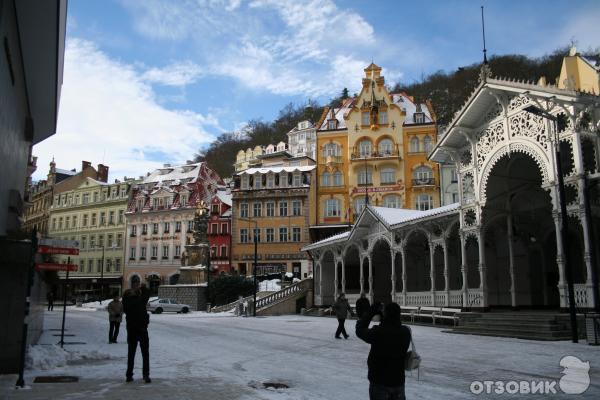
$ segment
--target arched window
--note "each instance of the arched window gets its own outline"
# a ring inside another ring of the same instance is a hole
[[[371,156],[372,152],[372,145],[370,140],[365,139],[359,142],[359,151],[360,157],[367,157]]]
[[[329,143],[325,145],[324,150],[324,155],[325,157],[330,156],[339,156],[341,153],[340,146],[335,143]]]
[[[418,210],[425,211],[433,208],[433,200],[432,196],[425,194],[417,195],[415,207]]]
[[[430,136],[425,136],[424,141],[424,150],[427,154],[428,153],[432,150],[432,140]]]
[[[384,207],[393,208],[400,208],[400,197],[397,195],[388,195],[383,198],[383,203]]]
[[[380,141],[378,148],[379,153],[384,156],[386,155],[390,155],[393,153],[393,149],[394,145],[392,140],[387,138]]]
[[[419,141],[418,137],[415,136],[411,138],[410,143],[410,152],[419,152]]]
[[[393,168],[385,168],[381,170],[380,174],[380,178],[381,184],[389,184],[394,183],[396,182],[395,169]]]
[[[342,186],[343,184],[343,175],[340,171],[336,171],[333,175],[333,186]]]
[[[433,172],[431,168],[427,166],[420,166],[413,171],[413,185],[428,185],[433,184]]]
[[[322,176],[322,185],[325,186],[330,186],[330,176],[329,172],[324,172]]]

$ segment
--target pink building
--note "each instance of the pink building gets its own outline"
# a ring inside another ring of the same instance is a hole
[[[127,231],[125,268],[123,278],[123,287],[128,288],[134,280],[145,282],[155,293],[159,285],[176,283],[182,255],[185,250],[185,245],[190,240],[196,206],[203,200],[208,207],[218,188],[224,185],[220,177],[203,162],[197,163],[188,162],[186,165],[172,166],[168,164],[148,174],[133,190],[126,214]]]

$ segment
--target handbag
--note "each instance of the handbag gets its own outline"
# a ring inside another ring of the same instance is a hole
[[[419,369],[421,360],[421,356],[417,353],[412,336],[412,329],[408,328],[410,332],[411,336],[411,349],[406,353],[405,362],[405,370],[410,371],[417,369]]]

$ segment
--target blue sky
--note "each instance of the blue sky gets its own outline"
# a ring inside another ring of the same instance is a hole
[[[325,103],[347,86],[353,92],[359,89],[364,68],[372,61],[381,66],[387,82],[412,82],[438,70],[450,71],[482,60],[480,5],[485,6],[488,55],[513,53],[541,56],[575,40],[580,50],[600,47],[600,1],[475,1],[241,0],[69,0],[64,80],[59,115],[57,134],[33,148],[39,164],[33,179],[43,178],[53,155],[61,168],[79,168],[82,159],[111,166],[111,179],[141,175],[165,163],[185,162],[222,132],[240,130],[249,119],[272,120],[288,102],[303,103],[309,98]]]

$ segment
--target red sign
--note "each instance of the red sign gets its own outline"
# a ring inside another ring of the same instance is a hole
[[[372,187],[368,188],[368,189],[368,193],[385,192],[395,191],[399,191],[403,189],[403,185],[398,185],[394,186],[374,187]],[[362,193],[364,194],[367,189],[367,188],[363,187],[359,188],[354,187],[356,188],[353,188],[351,193],[353,194],[358,193]]]
[[[41,254],[52,254],[75,255],[79,255],[79,250],[78,248],[66,247],[58,247],[42,246],[38,246],[38,252]]]
[[[47,270],[54,271],[77,271],[78,269],[78,265],[76,264],[72,264],[50,263],[41,263],[35,265],[36,270],[40,271],[44,270],[49,271]]]

